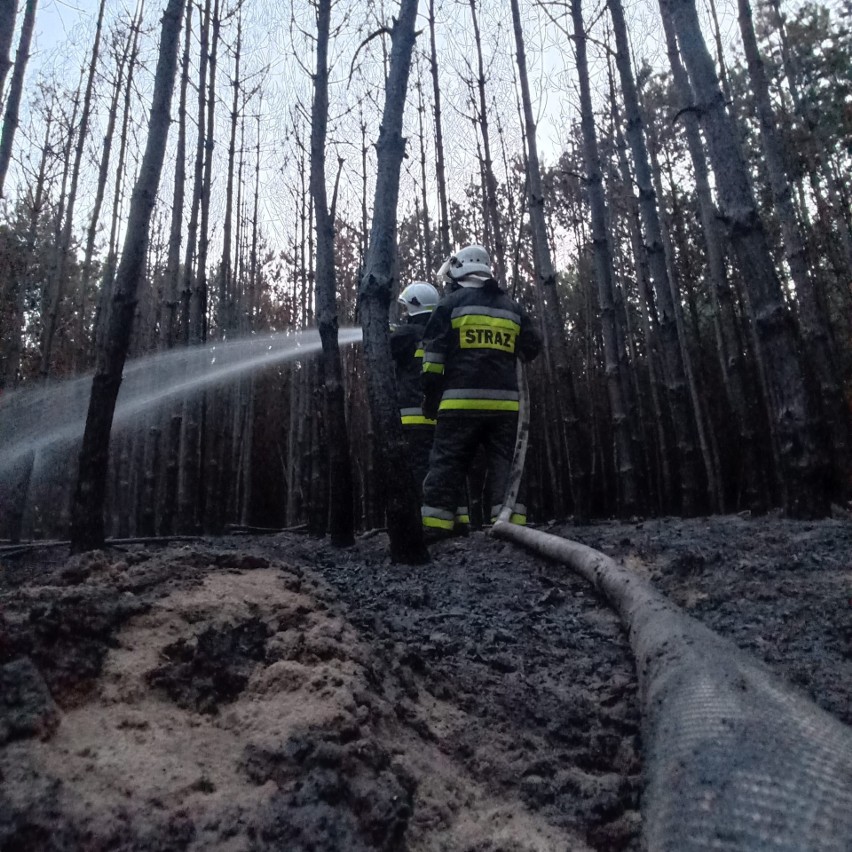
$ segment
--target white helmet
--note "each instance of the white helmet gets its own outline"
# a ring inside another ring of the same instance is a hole
[[[424,281],[415,281],[403,289],[398,298],[398,302],[407,312],[411,316],[424,313],[431,312],[437,304],[440,298],[438,292],[434,286]]]
[[[438,273],[439,279],[451,282],[456,281],[464,286],[465,282],[461,280],[473,274],[481,281],[482,277],[492,277],[490,256],[485,248],[479,245],[469,245],[461,249],[445,261]]]

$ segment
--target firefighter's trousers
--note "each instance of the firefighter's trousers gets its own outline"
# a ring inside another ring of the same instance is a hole
[[[403,433],[405,437],[409,453],[409,462],[416,481],[418,495],[422,498],[422,491],[425,478],[429,470],[430,457],[435,431],[435,427],[431,425],[403,425]]]
[[[429,471],[423,485],[423,505],[421,511],[424,527],[449,531],[453,529],[457,507],[464,500],[465,478],[479,446],[484,447],[487,465],[489,501],[492,511],[501,505],[507,488],[516,439],[517,413],[493,414],[483,415],[447,416],[439,413],[429,465]],[[519,516],[521,507],[516,507],[515,514]]]

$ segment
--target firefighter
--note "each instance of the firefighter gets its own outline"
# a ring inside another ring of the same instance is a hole
[[[540,349],[540,336],[525,311],[509,297],[492,275],[489,253],[480,245],[465,246],[445,262],[437,274],[448,282],[451,292],[440,301],[428,321],[423,338],[423,416],[438,419],[425,483],[421,515],[427,538],[436,539],[453,534],[456,525],[455,506],[464,486],[465,477],[478,448],[483,446],[487,460],[490,516],[496,519],[505,495],[516,438],[519,397],[515,360],[532,361]],[[519,504],[513,508],[512,522],[526,523],[526,510]]]
[[[440,297],[435,287],[428,282],[416,281],[404,288],[397,300],[404,313],[404,322],[393,330],[390,340],[391,351],[395,366],[397,385],[397,396],[403,430],[409,450],[409,459],[417,483],[418,493],[422,495],[422,484],[428,470],[436,420],[423,416],[421,381],[423,351],[422,346],[422,336],[428,320]]]

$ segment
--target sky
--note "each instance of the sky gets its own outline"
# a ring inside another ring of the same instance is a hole
[[[297,150],[291,141],[298,104],[310,106],[310,83],[305,69],[299,67],[294,54],[310,62],[311,47],[305,38],[293,34],[290,22],[292,8],[305,30],[313,26],[304,0],[247,0],[243,72],[264,80],[264,101],[256,97],[246,111],[258,114],[262,165],[261,214],[268,233],[283,241],[295,226],[295,198],[298,193]],[[332,73],[331,164],[340,156],[345,159],[340,188],[340,206],[357,220],[361,193],[361,149],[357,90],[365,91],[368,80],[382,80],[381,42],[376,38],[359,56],[361,67],[352,84],[347,83],[352,53],[388,8],[393,10],[397,0],[357,0],[352,18],[343,25],[344,3],[338,3],[337,23],[345,26],[332,55],[337,58]],[[437,0],[440,66],[449,192],[457,199],[478,172],[466,77],[475,63],[468,5],[464,0]],[[540,155],[545,163],[555,162],[565,142],[564,128],[576,119],[578,101],[570,42],[565,33],[547,20],[531,0],[522,0],[527,56],[537,118]],[[92,40],[98,0],[40,0],[23,108],[25,117],[34,81],[54,75],[71,87],[76,83]],[[521,151],[521,137],[515,101],[514,45],[508,0],[480,0],[480,22],[485,44],[493,156],[499,158],[498,123],[510,156]],[[419,169],[415,83],[421,74],[425,90],[431,89],[428,67],[422,56],[412,67],[406,122],[411,147],[403,168],[400,215],[412,212]],[[655,0],[624,0],[636,57],[659,62],[663,55]],[[145,0],[148,31],[147,58],[151,66],[163,0]],[[730,41],[736,33],[735,0],[717,0],[725,40]],[[376,93],[364,106],[368,137],[377,137],[381,93]],[[108,0],[106,19],[114,21],[124,9],[131,15],[137,0]],[[606,89],[604,63],[595,60],[595,44],[591,44],[590,55],[599,89]],[[140,78],[138,116],[148,115],[144,80]],[[602,0],[587,1],[586,21],[599,17]],[[417,49],[421,54],[428,49],[428,31],[423,16]],[[432,213],[435,209],[433,156],[428,154]],[[219,74],[223,84],[230,67],[227,51],[222,51]],[[220,128],[217,157],[227,149],[225,125]],[[255,122],[247,127],[246,147],[256,145]],[[37,130],[22,120],[22,132],[40,140]],[[230,105],[223,102],[218,114],[223,122]],[[160,197],[168,192],[168,179],[165,175]],[[232,45],[235,27],[225,37]],[[87,214],[83,204],[78,215]]]

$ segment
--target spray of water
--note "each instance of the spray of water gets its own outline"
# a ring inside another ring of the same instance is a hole
[[[181,348],[132,360],[126,364],[114,414],[114,430],[132,423],[138,416],[171,402],[184,399],[207,387],[224,383],[269,365],[303,359],[322,350],[317,330],[260,335],[198,347]],[[26,454],[73,443],[81,438],[84,430],[93,375],[88,375],[10,393],[0,398],[0,476],[12,469]],[[361,328],[340,329],[339,341],[342,346],[357,343],[362,339]]]

